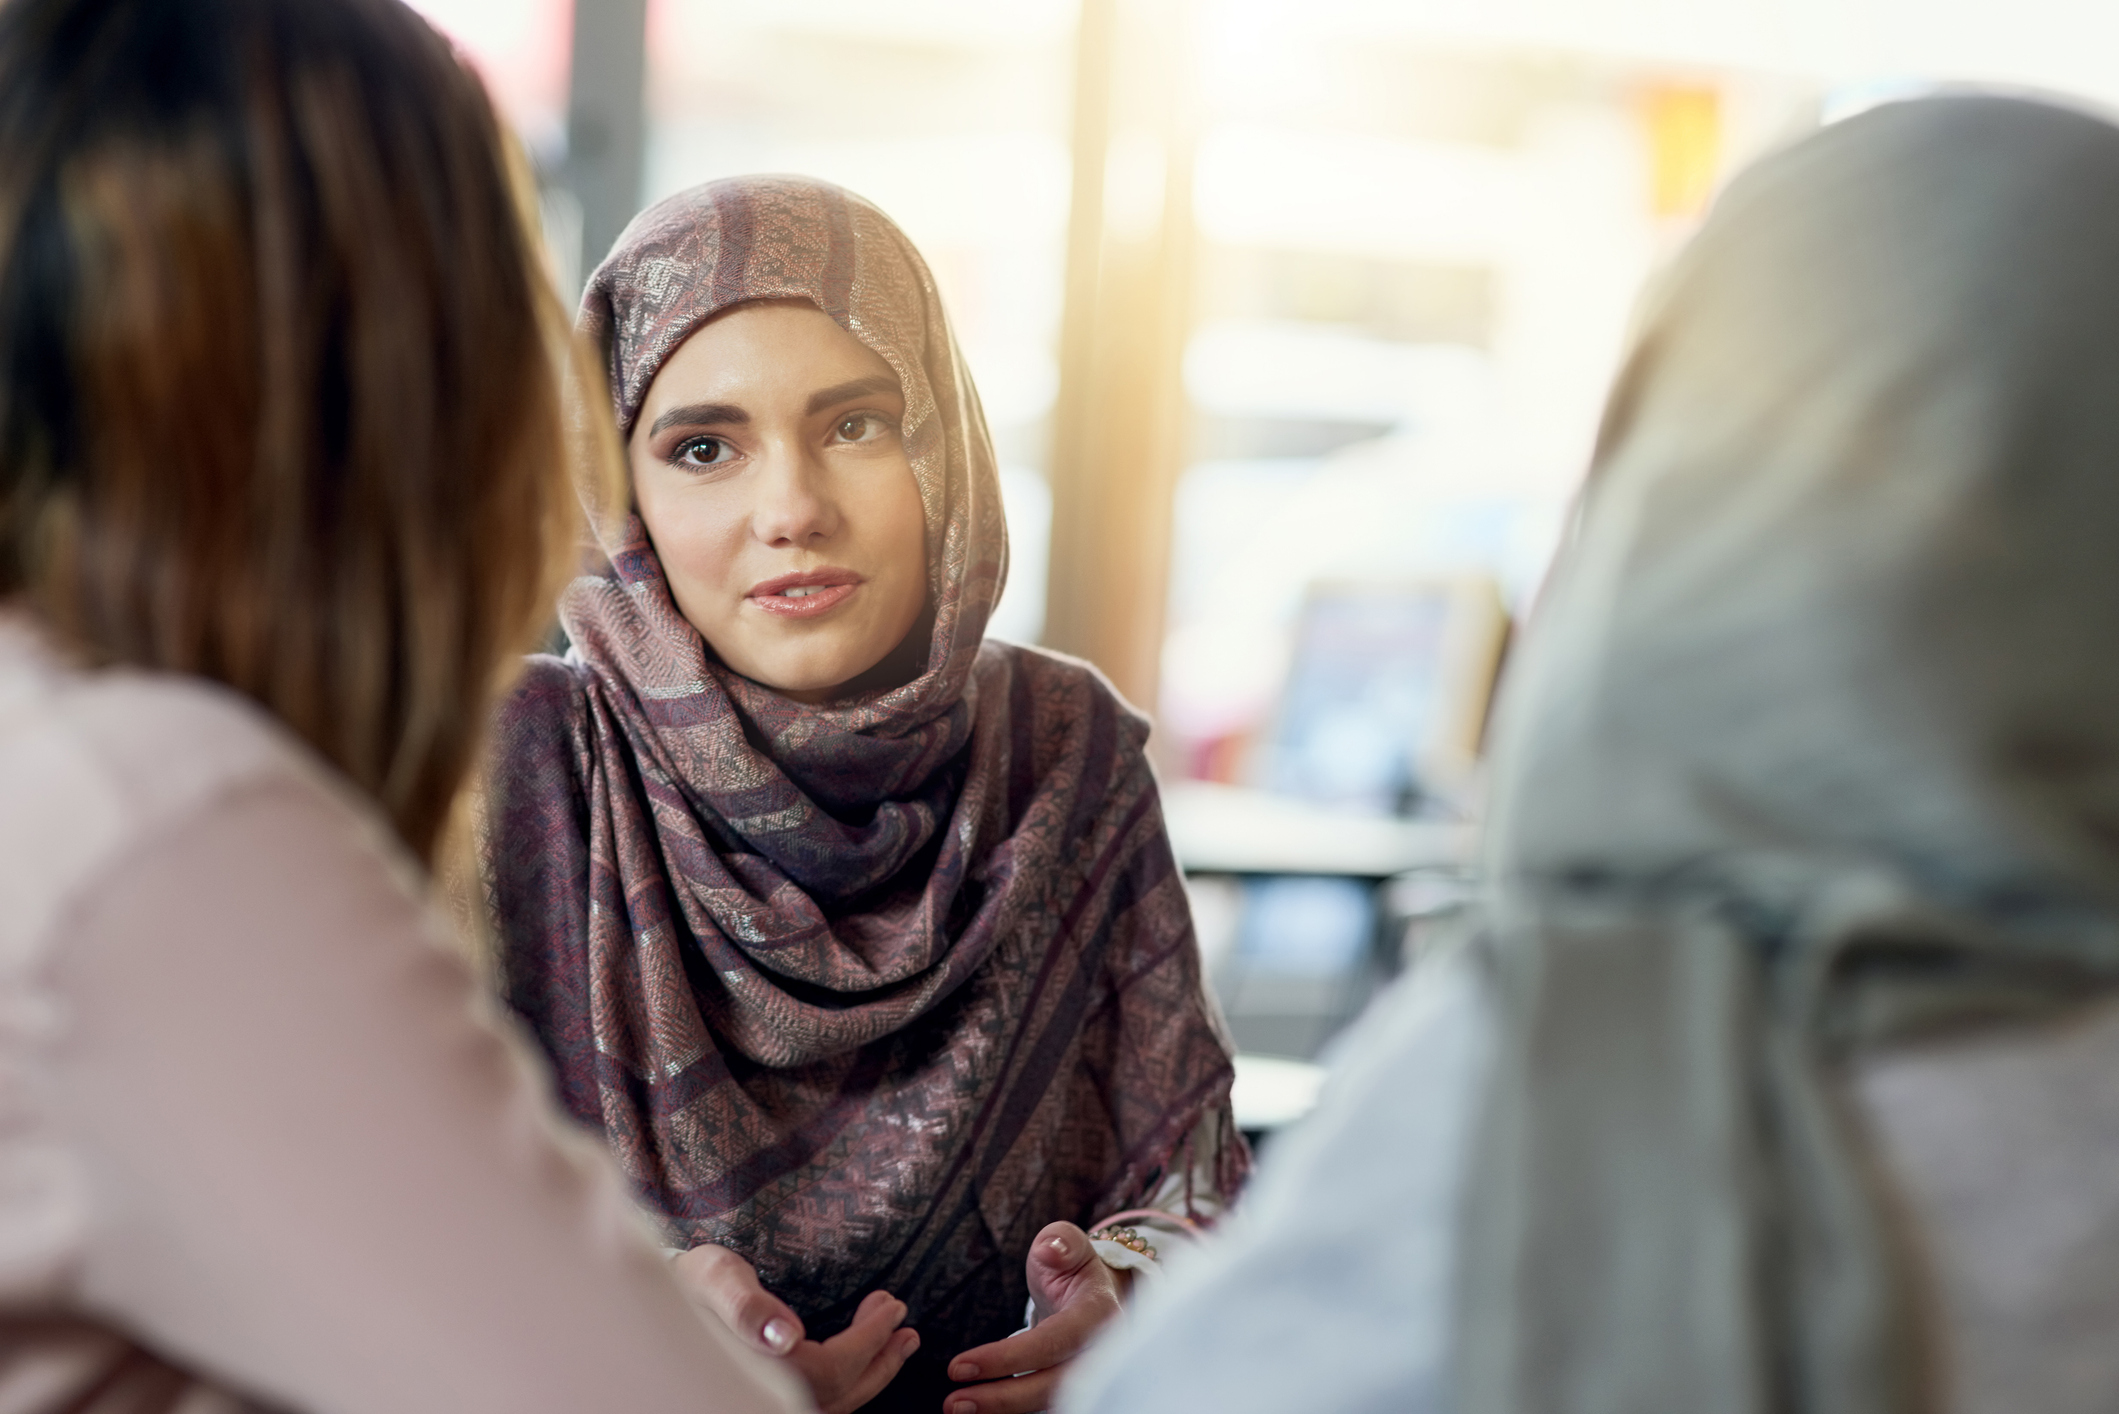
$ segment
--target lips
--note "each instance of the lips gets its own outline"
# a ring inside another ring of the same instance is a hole
[[[776,577],[753,586],[747,597],[763,611],[778,618],[797,619],[815,618],[830,612],[855,594],[865,579],[853,571],[834,567]]]

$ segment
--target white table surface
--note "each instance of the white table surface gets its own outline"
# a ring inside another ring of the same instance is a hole
[[[1255,789],[1209,782],[1179,781],[1163,788],[1163,806],[1178,865],[1189,874],[1312,875],[1383,879],[1417,868],[1471,863],[1476,831],[1463,824],[1369,816],[1336,810]]]

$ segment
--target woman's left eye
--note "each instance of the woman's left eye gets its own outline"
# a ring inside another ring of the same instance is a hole
[[[890,423],[884,418],[874,413],[858,413],[842,419],[834,428],[834,434],[839,440],[853,442],[872,440],[890,429]]]

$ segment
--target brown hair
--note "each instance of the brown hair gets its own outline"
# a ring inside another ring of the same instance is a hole
[[[575,517],[560,408],[565,322],[540,268],[499,127],[481,87],[427,24],[394,0],[9,0],[0,6],[0,586],[92,659],[199,675],[231,686],[275,714],[381,804],[408,845],[430,863],[480,739],[493,688],[544,623]]]

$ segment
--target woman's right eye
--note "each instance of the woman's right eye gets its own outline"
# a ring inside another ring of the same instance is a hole
[[[677,465],[703,467],[719,465],[733,458],[734,451],[725,440],[715,437],[700,436],[687,439],[674,448],[670,459]]]

